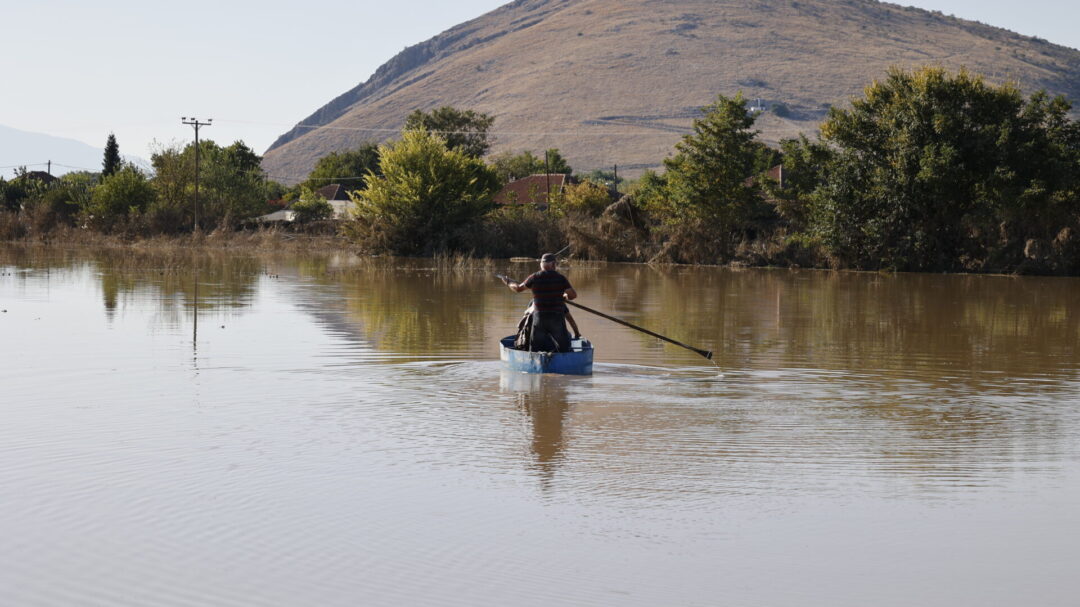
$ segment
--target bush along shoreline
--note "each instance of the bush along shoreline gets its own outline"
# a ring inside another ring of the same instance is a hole
[[[119,163],[115,139],[110,135],[102,173],[72,173],[58,179],[21,171],[10,181],[0,179],[0,240],[77,244],[144,245],[158,241],[177,246],[274,247],[274,242],[353,250],[360,254],[459,255],[496,258],[531,256],[568,246],[576,258],[610,261],[902,271],[1010,273],[1080,275],[1080,127],[1067,100],[1037,92],[1025,98],[1014,84],[992,85],[976,74],[930,67],[912,71],[892,69],[846,108],[831,108],[816,138],[801,136],[772,148],[759,141],[753,126],[758,115],[741,96],[716,98],[663,162],[663,172],[648,172],[630,184],[600,170],[568,180],[544,178],[538,192],[498,194],[513,177],[540,174],[557,177],[574,172],[557,150],[489,155],[488,131],[495,120],[484,114],[447,107],[410,114],[400,139],[330,154],[319,161],[306,181],[291,188],[269,181],[258,166],[261,159],[241,142],[223,148],[211,141],[201,141],[197,231],[195,217],[193,145],[162,150],[152,156],[153,173]],[[349,216],[330,221],[334,211],[320,192],[332,181],[349,191]],[[271,228],[253,221],[257,216],[286,208],[295,222]]]

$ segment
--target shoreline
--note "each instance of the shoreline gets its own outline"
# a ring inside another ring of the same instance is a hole
[[[355,246],[344,237],[336,234],[318,234],[287,231],[275,228],[233,231],[223,230],[204,231],[175,235],[160,235],[146,236],[102,233],[78,228],[59,228],[45,233],[10,239],[0,239],[0,244],[7,245],[38,246],[64,248],[87,247],[144,251],[188,250],[197,251],[232,250],[258,252],[288,251],[339,252],[351,250],[358,253]]]
[[[230,252],[249,254],[350,254],[360,259],[386,259],[398,256],[363,253],[360,248],[341,235],[294,232],[271,228],[252,231],[216,231],[173,235],[154,235],[150,237],[133,237],[74,229],[69,231],[79,233],[79,238],[61,238],[54,234],[47,238],[29,238],[0,240],[0,246],[51,248],[60,251],[74,251],[78,249],[97,249],[115,252],[128,251],[134,254],[158,255],[165,254],[208,254]],[[728,270],[769,270],[829,272],[863,274],[934,274],[968,276],[1004,276],[1008,278],[1029,275],[1040,275],[1049,278],[1080,278],[1075,275],[1051,274],[1026,274],[1019,272],[909,272],[890,270],[864,270],[849,268],[825,268],[809,266],[752,265],[738,259],[725,264],[680,264],[670,261],[633,261],[577,258],[569,257],[571,264],[607,264],[658,267],[712,268]],[[466,253],[448,253],[428,256],[399,256],[405,258],[432,259],[437,267],[461,269],[473,266],[486,268],[498,261],[522,263],[524,259],[520,257],[509,258],[478,256]]]
[[[44,248],[60,250],[93,249],[130,252],[138,254],[216,253],[229,252],[256,254],[350,254],[360,259],[386,259],[398,256],[365,253],[346,237],[339,234],[316,234],[269,228],[233,231],[217,230],[192,234],[143,236],[108,234],[75,228],[65,228],[42,235],[0,240],[0,246]],[[1076,278],[1080,276],[1071,275],[992,271],[982,272],[914,272],[809,266],[803,265],[753,264],[740,260],[719,264],[591,259],[569,257],[570,263],[634,265],[657,267],[715,268],[737,271],[742,270],[805,271],[885,275],[908,274],[1002,277],[1036,276],[1062,278]],[[487,267],[498,261],[522,264],[525,260],[520,257],[505,258],[463,253],[447,253],[428,256],[399,256],[405,258],[432,259],[439,267],[463,268],[473,265]]]

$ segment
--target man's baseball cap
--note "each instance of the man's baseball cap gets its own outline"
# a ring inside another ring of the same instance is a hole
[[[543,262],[557,262],[557,256],[552,253],[546,253],[541,256],[540,261]]]

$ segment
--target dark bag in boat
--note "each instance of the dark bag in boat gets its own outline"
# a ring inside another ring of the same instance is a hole
[[[524,350],[528,350],[531,336],[532,326],[532,313],[526,313],[519,322],[517,333],[514,344],[514,349]]]

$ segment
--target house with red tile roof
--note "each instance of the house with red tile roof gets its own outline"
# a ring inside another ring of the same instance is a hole
[[[550,174],[536,174],[512,181],[502,188],[494,197],[495,203],[501,205],[515,205],[533,204],[543,209],[547,207],[551,196],[556,196],[561,194],[567,186],[574,183],[573,178],[569,175],[558,173]]]

